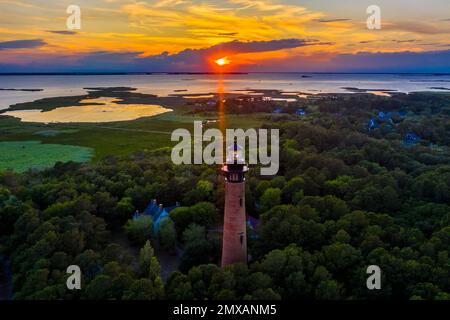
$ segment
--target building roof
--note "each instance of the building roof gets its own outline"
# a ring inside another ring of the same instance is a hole
[[[136,219],[140,216],[151,216],[153,221],[153,230],[155,233],[158,232],[160,225],[161,221],[165,218],[169,216],[170,211],[171,211],[179,206],[178,203],[174,206],[173,206],[166,208],[163,207],[162,204],[158,204],[156,198],[149,203],[149,204],[145,210],[141,213],[135,213],[133,218]]]

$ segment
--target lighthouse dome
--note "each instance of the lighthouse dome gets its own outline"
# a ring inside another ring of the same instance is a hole
[[[244,164],[245,162],[245,154],[243,148],[235,142],[234,143],[234,144],[227,147],[226,154],[226,163],[229,164]]]

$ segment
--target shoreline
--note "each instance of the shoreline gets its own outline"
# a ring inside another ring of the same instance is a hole
[[[125,121],[131,121],[146,117],[152,117],[169,112],[173,112],[173,109],[166,108],[160,105],[152,104],[125,104],[121,99],[113,98],[101,98],[83,99],[78,102],[78,105],[58,107],[45,112],[41,109],[32,109],[7,111],[0,114],[1,115],[9,116],[20,119],[21,122],[28,122],[49,124],[66,123],[70,124],[77,123],[103,123]]]
[[[164,109],[169,109],[165,112],[173,111],[180,107],[185,107],[197,103],[204,103],[211,104],[219,99],[231,99],[235,98],[252,99],[260,98],[277,102],[299,103],[311,100],[326,98],[331,96],[342,97],[353,95],[370,95],[389,98],[401,95],[419,94],[421,93],[441,95],[450,93],[450,89],[442,87],[427,87],[422,90],[404,91],[382,87],[360,85],[356,87],[340,86],[337,92],[321,90],[286,88],[270,89],[251,86],[246,88],[243,86],[239,89],[230,88],[222,93],[203,91],[190,91],[186,88],[180,89],[175,89],[167,95],[159,95],[155,93],[143,93],[138,86],[113,86],[81,87],[87,93],[73,96],[59,95],[41,98],[25,102],[12,103],[0,109],[0,116],[15,116],[18,111],[37,112],[45,113],[64,108],[82,108],[76,110],[81,111],[87,106],[82,100],[112,98],[116,99],[116,106],[131,109],[135,106],[158,106]],[[99,121],[61,121],[52,120],[48,121],[37,121],[43,123],[82,123]],[[132,119],[128,117],[113,119],[115,121],[127,121],[139,119],[141,116]],[[7,89],[15,91],[22,91],[26,89]],[[154,116],[151,114],[143,116]],[[110,122],[110,120],[99,122]],[[37,122],[32,120],[30,122]]]
[[[252,88],[261,92],[265,90],[284,92],[302,92],[306,95],[329,94],[340,94],[352,91],[357,92],[375,91],[380,92],[394,91],[399,93],[432,92],[440,93],[450,91],[446,83],[450,83],[450,73],[346,73],[298,72],[260,72],[238,73],[224,73],[222,78],[219,73],[183,72],[78,72],[50,73],[0,73],[0,88],[4,88],[0,93],[0,112],[15,109],[16,105],[31,103],[45,99],[50,100],[59,97],[92,96],[91,90],[100,90],[111,91],[110,87],[123,90],[117,90],[124,95],[129,94],[123,89],[132,87],[136,97],[148,97],[155,105],[157,100],[168,102],[162,104],[170,107],[180,98],[175,95],[202,95],[217,94],[217,88],[221,85],[221,90],[230,94]],[[43,104],[43,109],[47,109],[47,105]]]

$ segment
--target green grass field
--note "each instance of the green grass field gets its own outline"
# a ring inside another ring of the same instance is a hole
[[[170,140],[172,131],[178,128],[185,128],[192,132],[194,120],[217,119],[217,114],[210,114],[199,116],[195,116],[176,110],[172,112],[149,118],[143,118],[132,121],[91,124],[57,124],[23,123],[18,119],[0,116],[0,142],[12,142],[12,144],[4,144],[0,150],[2,154],[6,152],[13,154],[16,150],[22,148],[20,143],[24,142],[27,148],[24,156],[5,159],[5,156],[0,155],[0,170],[7,168],[13,168],[18,171],[22,171],[30,167],[45,167],[58,161],[78,160],[76,152],[63,158],[59,157],[58,151],[53,145],[60,145],[71,150],[71,148],[84,147],[78,150],[92,150],[92,158],[94,162],[111,155],[127,155],[133,152],[143,150],[149,151],[172,146],[176,143]],[[227,115],[226,120],[227,128],[259,128],[267,116],[259,114],[249,116]],[[39,140],[43,144],[26,145],[31,140]],[[209,125],[209,127],[217,127],[217,123]],[[49,145],[48,152],[45,148]]]
[[[186,100],[180,97],[159,97],[137,93],[129,88],[105,88],[90,91],[89,95],[70,97],[53,97],[11,106],[11,110],[22,110],[35,109],[50,110],[58,107],[80,105],[80,101],[86,98],[109,97],[120,97],[124,103],[151,103],[163,105],[174,110],[157,116],[129,121],[120,122],[81,124],[69,123],[63,124],[23,123],[19,119],[0,115],[0,141],[18,142],[38,140],[42,142],[41,149],[48,144],[57,145],[86,147],[93,150],[92,161],[97,161],[112,155],[121,156],[143,150],[150,151],[173,146],[176,143],[171,141],[171,133],[178,128],[185,128],[192,132],[194,121],[203,120],[218,119],[217,113],[213,112],[197,115],[191,114],[192,108],[186,105]],[[265,114],[253,114],[251,115],[226,115],[226,128],[259,128],[266,118]],[[32,157],[22,159],[17,158],[17,166],[11,158],[7,163],[1,158],[0,170],[8,166],[23,170],[28,160],[31,167],[35,166],[35,162],[45,157],[44,163],[52,163],[50,156],[39,152]],[[10,151],[14,153],[14,143],[8,146]],[[218,123],[211,123],[206,127],[217,127]],[[58,162],[57,154],[52,154]]]
[[[66,162],[70,161],[81,162],[89,162],[93,154],[91,149],[84,147],[64,145],[54,144],[43,144],[39,141],[10,141],[8,142],[0,142],[0,171],[8,169],[12,169],[17,172],[23,172],[30,168],[43,168],[52,167],[57,161]]]

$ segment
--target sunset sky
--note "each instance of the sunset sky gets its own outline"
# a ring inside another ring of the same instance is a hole
[[[213,61],[226,56],[232,63],[223,66],[224,71],[261,71],[368,72],[450,72],[450,0],[357,0],[267,0],[251,1],[247,0],[209,1],[182,0],[140,1],[94,0],[47,1],[43,0],[0,0],[0,72],[70,72],[74,71],[193,72],[218,71]],[[67,8],[71,3],[81,7],[81,30],[71,31],[66,28]],[[375,3],[381,8],[382,30],[368,30],[366,8]]]

